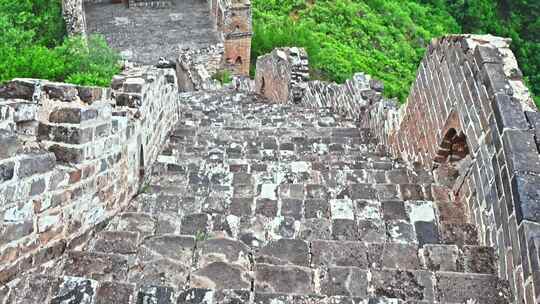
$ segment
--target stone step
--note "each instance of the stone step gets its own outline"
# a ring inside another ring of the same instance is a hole
[[[34,303],[58,303],[87,304],[133,303],[184,304],[237,304],[241,303],[264,304],[289,303],[302,304],[334,304],[405,303],[466,303],[510,303],[509,285],[492,275],[464,274],[445,272],[435,273],[386,270],[368,273],[349,267],[330,268],[321,278],[317,284],[305,282],[311,274],[305,269],[299,267],[263,266],[257,269],[257,275],[262,278],[260,286],[255,284],[254,289],[238,290],[193,287],[185,289],[160,285],[139,285],[114,281],[100,281],[82,277],[38,275],[28,275],[1,287],[0,302],[13,304]],[[302,291],[302,294],[279,291]],[[313,290],[318,293],[305,292]]]
[[[316,269],[320,268],[353,266],[360,269],[396,269],[442,271],[495,274],[497,262],[495,251],[491,247],[477,246],[467,246],[459,247],[455,245],[427,244],[420,248],[414,243],[373,243],[346,241],[320,240],[305,241],[298,239],[278,239],[253,248],[241,240],[199,234],[190,236],[172,234],[151,236],[141,239],[139,232],[117,231],[103,231],[90,243],[89,250],[96,255],[74,252],[69,252],[65,268],[69,271],[63,274],[80,276],[85,275],[93,278],[107,273],[94,274],[95,269],[86,270],[85,265],[92,264],[92,259],[96,259],[99,265],[118,265],[127,263],[131,269],[138,265],[144,266],[148,260],[153,261],[167,258],[194,272],[191,278],[204,276],[207,281],[212,279],[208,269],[223,269],[223,271],[215,271],[216,276],[227,271],[236,273],[241,277],[248,277],[248,273],[256,264],[285,265],[292,265]],[[237,285],[228,289],[240,289]]]

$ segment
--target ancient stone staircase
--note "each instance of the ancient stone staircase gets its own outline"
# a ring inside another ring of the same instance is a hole
[[[127,210],[111,220],[84,248],[69,251],[60,259],[23,278],[19,278],[0,289],[0,294],[7,294],[7,303],[255,303],[259,304],[300,303],[508,303],[510,298],[508,284],[497,277],[497,262],[493,248],[480,246],[475,227],[467,222],[467,212],[449,197],[449,189],[437,183],[431,173],[389,158],[367,129],[359,129],[354,121],[344,119],[328,110],[265,103],[258,95],[226,91],[181,94],[182,115],[148,180]]]

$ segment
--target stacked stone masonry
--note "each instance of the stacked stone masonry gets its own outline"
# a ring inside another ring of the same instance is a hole
[[[182,49],[175,70],[150,67],[130,68],[114,78],[110,89],[102,89],[18,78],[0,89],[0,298],[0,303],[160,303],[354,304],[359,303],[537,303],[540,298],[539,222],[540,190],[540,117],[530,98],[506,40],[490,36],[458,35],[433,41],[421,65],[407,104],[401,107],[383,97],[383,84],[361,73],[341,85],[310,80],[306,52],[298,48],[282,48],[258,59],[255,83],[238,77],[233,85],[221,89],[209,76],[224,65],[244,75],[249,64],[251,21],[249,1],[210,0],[207,5],[224,43]],[[150,10],[133,8],[143,15],[166,13],[169,8]],[[92,5],[111,4],[106,1],[92,1]]]
[[[0,195],[2,222],[0,229],[1,282],[5,283],[16,275],[59,256],[67,249],[73,249],[86,241],[103,223],[127,206],[132,197],[139,191],[139,185],[145,174],[144,169],[154,162],[167,136],[167,126],[176,123],[178,116],[177,89],[174,71],[148,68],[128,70],[115,78],[111,89],[104,89],[26,79],[15,80],[0,89],[1,136],[0,157]]]
[[[537,130],[539,114],[531,99],[507,40],[491,36],[458,35],[433,41],[419,69],[417,79],[405,106],[398,107],[396,102],[381,98],[382,84],[361,74],[341,85],[319,82],[308,82],[302,104],[314,107],[330,108],[344,116],[358,119],[362,127],[372,130],[380,144],[378,150],[389,151],[393,157],[404,160],[414,166],[421,166],[433,171],[437,183],[444,185],[452,208],[465,207],[465,215],[477,227],[480,244],[496,248],[499,258],[498,274],[501,278],[510,281],[515,303],[533,303],[540,294],[537,241],[539,222],[538,214],[540,181],[537,168],[539,164]],[[278,91],[287,96],[287,87],[277,85]],[[271,68],[279,71],[279,66],[266,65],[264,69]]]
[[[239,76],[249,76],[252,28],[251,5],[249,0],[179,0],[63,0],[63,11],[69,34],[102,34],[112,47],[118,49],[124,59],[141,64],[157,64],[160,57],[173,62],[187,54],[203,53],[212,48],[222,48],[219,65],[219,69],[226,69]],[[212,75],[216,72],[211,69],[208,73]]]
[[[66,299],[80,299],[72,303],[357,303],[462,303],[470,299],[485,303],[508,303],[511,295],[508,284],[497,277],[497,258],[493,248],[479,245],[475,227],[464,220],[457,210],[442,212],[438,207],[446,199],[430,173],[421,167],[412,168],[375,150],[378,143],[369,129],[358,128],[357,120],[344,118],[330,109],[318,109],[292,104],[272,104],[257,94],[229,90],[180,94],[180,118],[171,133],[140,194],[119,214],[109,221],[84,245],[66,251],[62,257],[10,282],[2,290],[8,303],[65,303]]]

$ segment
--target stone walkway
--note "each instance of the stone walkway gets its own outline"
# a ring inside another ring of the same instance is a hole
[[[479,246],[475,227],[467,223],[462,209],[448,199],[444,187],[436,185],[431,174],[420,169],[410,168],[378,151],[369,130],[358,129],[353,121],[344,120],[326,110],[316,110],[287,105],[272,105],[261,103],[258,97],[235,92],[183,94],[183,113],[153,171],[149,182],[127,211],[113,219],[84,251],[71,251],[46,272],[15,282],[11,294],[14,303],[62,303],[161,303],[222,304],[245,303],[268,304],[303,303],[321,304],[388,303],[508,303],[508,286],[497,278],[497,263],[492,248]]]
[[[180,48],[191,47],[203,47],[218,43],[218,34],[211,20],[208,6],[205,0],[172,0],[172,6],[157,9],[149,8],[127,8],[122,4],[99,3],[95,4],[89,3],[85,5],[86,19],[89,33],[97,33],[105,36],[110,46],[120,51],[123,57],[131,61],[143,64],[156,64],[160,56],[175,61]]]

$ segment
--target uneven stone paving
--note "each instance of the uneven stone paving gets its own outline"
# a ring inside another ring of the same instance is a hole
[[[89,33],[103,34],[110,46],[120,51],[124,58],[134,62],[148,64],[156,64],[159,57],[163,57],[173,61],[177,59],[180,49],[190,47],[206,47],[219,42],[217,31],[212,23],[207,3],[199,0],[172,0],[164,3],[170,3],[171,5],[158,9],[136,8],[126,9],[124,4],[100,3],[89,3],[85,4],[86,19]]]
[[[329,111],[263,103],[256,96],[227,91],[180,95],[183,105],[182,116],[152,172],[150,180],[128,210],[114,218],[82,251],[71,251],[45,271],[11,283],[12,303],[63,303],[255,303],[259,304],[304,303],[509,303],[508,284],[498,279],[496,258],[492,248],[479,246],[475,227],[464,222],[463,210],[448,199],[448,189],[435,184],[431,174],[421,169],[410,168],[379,151],[368,130],[358,129],[355,122],[342,119]]]

